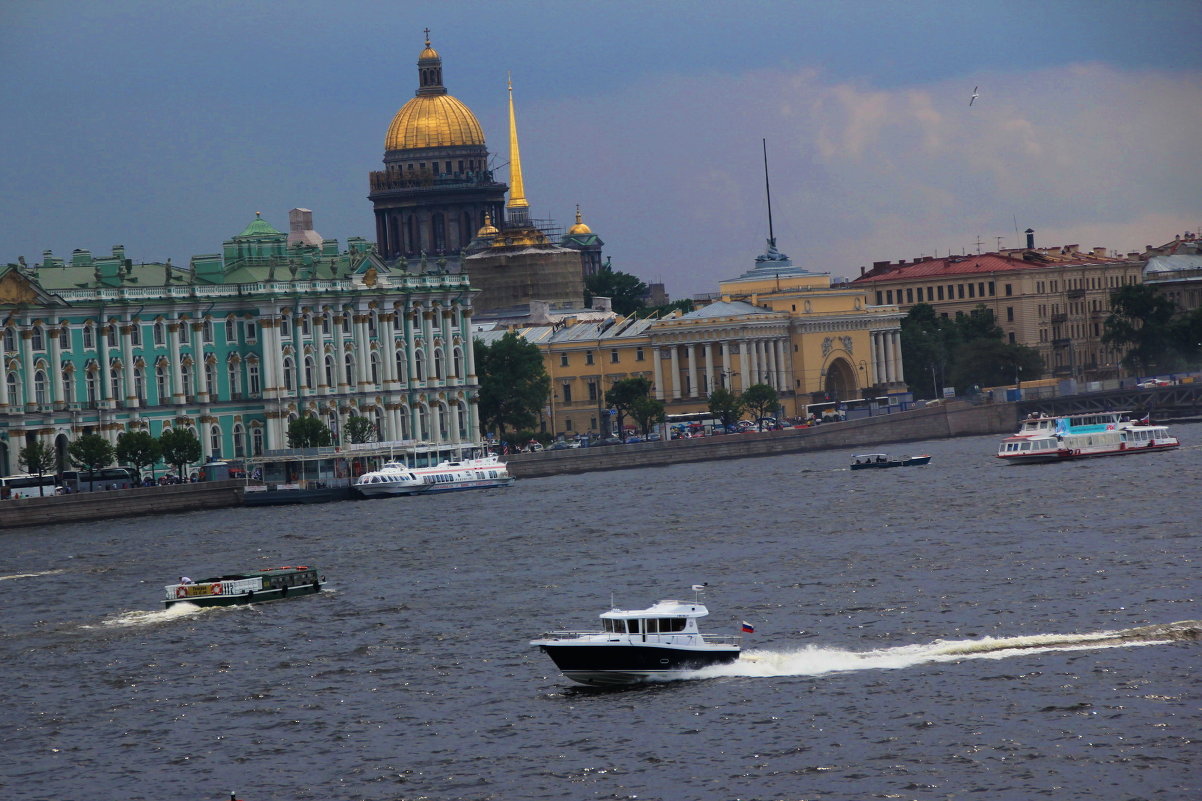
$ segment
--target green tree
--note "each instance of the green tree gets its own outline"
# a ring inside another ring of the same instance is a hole
[[[113,446],[102,435],[86,432],[68,446],[68,453],[73,462],[85,468],[93,474],[97,471],[112,464],[115,454]],[[89,491],[94,490],[94,479],[89,479]]]
[[[718,388],[711,393],[709,399],[709,412],[720,419],[724,427],[728,427],[734,424],[742,414],[746,405],[742,397],[725,388]]]
[[[289,448],[293,449],[323,447],[331,445],[333,440],[332,432],[320,419],[307,412],[289,423],[286,436]]]
[[[637,400],[650,397],[651,387],[651,382],[647,377],[640,376],[616,381],[605,394],[606,405],[616,410],[617,422],[617,434],[621,437],[624,430],[623,423],[626,414],[633,414],[633,406]]]
[[[40,479],[47,473],[52,471],[55,466],[55,454],[52,448],[39,441],[35,441],[18,450],[18,461],[20,468],[30,474],[35,475]],[[39,483],[39,495],[44,497],[44,486]]]
[[[158,439],[160,445],[162,458],[165,463],[175,466],[180,479],[185,480],[187,473],[186,469],[188,465],[198,461],[202,455],[202,449],[201,444],[195,433],[190,428],[178,428],[165,430]]]
[[[1155,287],[1143,284],[1121,286],[1110,294],[1112,314],[1105,321],[1102,342],[1108,345],[1129,349],[1122,362],[1127,369],[1146,374],[1157,368],[1170,371],[1178,365],[1177,344],[1172,327],[1176,308],[1173,302],[1159,293]]]
[[[955,386],[967,388],[974,386],[995,386],[1018,382],[1021,376],[1038,376],[1044,371],[1043,359],[1037,351],[1026,346],[1009,344],[997,339],[975,339],[961,345],[957,351],[951,378]]]
[[[763,430],[763,418],[769,416],[770,411],[774,415],[779,406],[779,398],[775,389],[766,384],[752,384],[742,395],[742,401],[755,417],[760,430]]]
[[[139,430],[121,433],[118,437],[115,451],[117,462],[132,466],[140,472],[143,467],[151,467],[159,460],[162,454],[162,448],[160,442],[146,431]]]
[[[373,442],[377,440],[378,433],[375,425],[369,418],[359,415],[353,415],[348,418],[344,428],[344,433],[351,443],[355,444]]]
[[[663,401],[649,396],[644,396],[635,400],[630,407],[630,413],[639,426],[644,435],[648,435],[652,425],[662,422],[665,418],[666,405]]]
[[[487,430],[495,430],[499,438],[507,428],[520,429],[534,428],[550,393],[550,383],[539,348],[513,332],[509,332],[491,345],[476,341],[474,345],[476,366],[480,385],[478,409],[481,420]]]
[[[585,302],[591,305],[592,297],[610,297],[613,310],[619,314],[629,315],[643,308],[645,297],[648,291],[647,285],[635,276],[630,274],[612,270],[607,265],[585,280]]]
[[[673,311],[679,311],[682,313],[687,313],[694,310],[694,303],[692,299],[685,298],[667,304],[656,306],[645,306],[638,310],[638,316],[645,318],[657,314],[661,319]]]

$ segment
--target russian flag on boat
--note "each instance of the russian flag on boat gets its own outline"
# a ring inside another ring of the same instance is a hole
[[[746,621],[742,621],[741,630],[746,633],[754,633],[755,629],[751,624]]]

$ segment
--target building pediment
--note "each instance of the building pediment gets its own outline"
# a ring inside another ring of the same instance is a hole
[[[60,297],[43,289],[36,281],[32,280],[17,267],[10,264],[0,269],[0,306],[13,305],[35,306],[44,307],[69,305]]]

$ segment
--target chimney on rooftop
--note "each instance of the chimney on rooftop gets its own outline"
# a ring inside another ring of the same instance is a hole
[[[1035,247],[1034,230],[1030,228],[1025,230],[1026,238],[1026,248],[1029,250],[1034,250]]]

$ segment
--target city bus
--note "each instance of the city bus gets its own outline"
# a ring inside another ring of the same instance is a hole
[[[23,474],[0,477],[0,500],[56,495],[58,489],[55,474],[47,474],[40,477],[35,475]]]
[[[128,467],[107,467],[94,472],[88,471],[65,471],[62,475],[62,485],[73,493],[78,492],[99,491],[111,489],[126,489],[139,486],[140,480],[138,473],[135,469]]]

